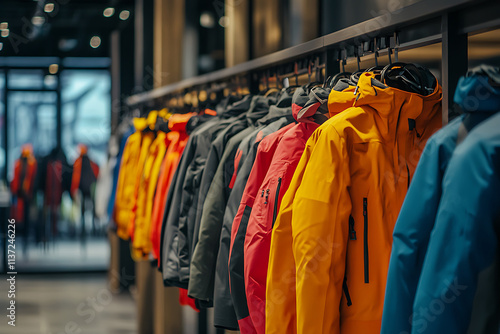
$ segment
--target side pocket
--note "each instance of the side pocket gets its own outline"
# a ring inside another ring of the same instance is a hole
[[[278,207],[278,203],[280,190],[281,186],[282,179],[281,176],[278,180],[278,183],[274,201],[274,207],[272,224],[272,228],[274,228],[274,225],[277,217]]]
[[[363,198],[363,206],[364,228],[364,281],[365,283],[369,283],[369,262],[368,241],[368,225],[367,204],[367,198]]]

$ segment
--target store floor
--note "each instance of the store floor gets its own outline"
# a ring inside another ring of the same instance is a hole
[[[89,271],[105,271],[109,266],[110,252],[108,239],[104,237],[91,237],[84,242],[77,240],[58,240],[50,242],[45,245],[32,243],[25,247],[22,239],[16,242],[17,249],[16,266],[19,272],[34,272]]]
[[[106,274],[101,274],[24,275],[18,274],[16,278],[16,327],[12,327],[7,324],[6,310],[7,304],[7,282],[3,274],[0,283],[0,313],[0,333],[5,334],[58,334],[69,333],[92,334],[136,334],[136,311],[134,302],[130,294],[114,294],[108,289]]]

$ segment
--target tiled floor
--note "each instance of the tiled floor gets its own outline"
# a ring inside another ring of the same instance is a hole
[[[136,314],[135,305],[130,294],[113,294],[108,288],[105,274],[34,275],[26,275],[18,274],[16,282],[16,328],[7,325],[6,309],[8,300],[7,295],[8,286],[4,275],[0,276],[0,334],[64,334],[69,333],[92,334],[136,334]]]

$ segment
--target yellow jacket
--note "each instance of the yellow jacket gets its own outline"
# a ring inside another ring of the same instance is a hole
[[[367,334],[380,332],[387,272],[392,242],[392,231],[411,178],[426,141],[441,125],[441,89],[438,85],[432,94],[424,96],[388,87],[375,80],[373,74],[367,72],[360,77],[353,107],[331,118],[316,130],[309,140],[289,188],[284,197],[273,231],[266,292],[266,333],[340,333]]]
[[[133,121],[136,132],[128,138],[123,154],[118,179],[114,211],[114,219],[117,225],[117,235],[124,240],[129,240],[131,229],[133,232],[133,223],[135,219],[135,209],[137,192],[145,160],[151,143],[154,137],[154,133],[148,130],[153,130],[156,119],[156,112],[151,112],[147,118],[135,118]]]
[[[135,227],[133,241],[133,249],[132,254],[135,259],[141,259],[147,257],[151,250],[151,242],[149,237],[153,203],[157,183],[161,165],[167,149],[168,143],[168,135],[164,132],[158,130],[156,138],[150,146],[149,153],[145,163],[137,198],[137,206],[135,222]]]

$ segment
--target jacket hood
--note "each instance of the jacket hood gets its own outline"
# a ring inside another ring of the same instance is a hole
[[[278,98],[276,102],[276,106],[281,107],[290,107],[292,104],[294,93],[297,87],[286,87],[288,88],[283,88],[278,96]]]
[[[186,125],[186,133],[190,134],[191,133],[198,127],[202,124],[206,122],[215,118],[215,116],[208,114],[196,115],[198,114],[193,114],[193,115],[188,121]]]
[[[348,108],[352,107],[356,96],[354,93],[356,87],[347,79],[340,79],[331,91],[328,97],[328,110],[331,118],[332,117]]]
[[[215,109],[217,114],[219,115],[223,114],[228,107],[239,100],[240,98],[236,95],[235,95],[230,94],[221,99],[221,101],[216,105]]]
[[[138,117],[133,119],[133,124],[137,132],[138,131],[142,131],[149,127],[150,130],[154,130],[158,113],[158,111],[154,110],[149,112],[148,116],[146,118],[142,117]]]
[[[495,112],[500,111],[500,69],[496,67],[485,65],[481,65],[469,71],[465,76],[460,77],[454,96],[454,102],[459,105],[462,110],[468,113],[479,112]]]
[[[442,95],[441,86],[437,83],[433,92],[426,96],[401,90],[399,89],[387,86],[376,79],[374,73],[370,72],[366,72],[361,75],[356,90],[356,98],[353,106],[358,107],[366,106],[375,109],[380,117],[388,119],[397,119],[401,117],[417,120],[419,119],[424,122],[434,116],[435,111],[435,106],[441,103]]]
[[[24,157],[32,157],[33,155],[33,146],[30,144],[24,144],[21,148],[21,156]]]
[[[267,113],[263,117],[259,119],[254,123],[251,123],[257,126],[266,125],[271,123],[283,117],[288,116],[293,120],[291,108],[291,99],[287,97],[288,95],[281,94],[280,98],[276,101],[275,97],[259,97],[268,100],[267,105],[262,105],[262,108],[267,108]],[[278,104],[274,103],[278,102]]]
[[[299,87],[295,92],[292,107],[292,113],[295,120],[299,122],[321,124],[325,122],[329,118],[327,101],[331,90],[330,88],[314,87],[307,93],[306,87]]]
[[[274,103],[274,99],[270,99],[263,96],[257,95],[252,97],[251,102],[247,110],[246,115],[247,121],[249,125],[253,125],[257,124],[257,121],[263,117],[268,114],[270,106]]]
[[[252,95],[246,95],[240,100],[228,106],[226,110],[225,109],[222,113],[218,113],[221,117],[226,118],[237,116],[249,110],[251,106],[253,99]]]
[[[186,128],[188,121],[192,118],[194,114],[193,113],[189,113],[187,114],[175,114],[170,117],[168,121],[168,128],[172,131],[182,132],[186,132]]]
[[[147,122],[146,118],[141,117],[137,117],[133,119],[133,124],[136,131],[143,131],[147,126]]]

